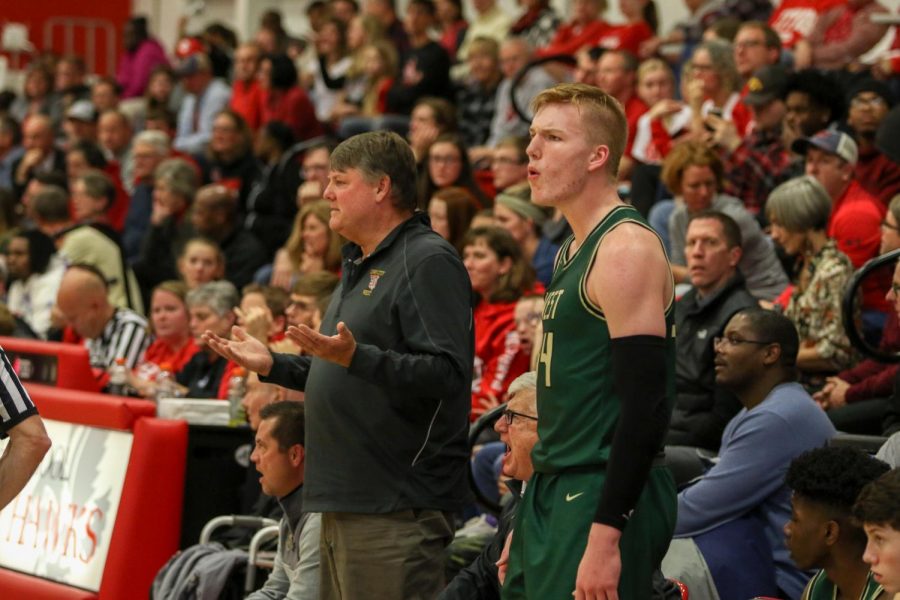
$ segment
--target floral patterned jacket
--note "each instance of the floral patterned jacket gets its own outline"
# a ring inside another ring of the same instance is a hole
[[[830,239],[818,253],[808,259],[809,280],[804,289],[797,285],[784,312],[794,323],[798,330],[801,348],[814,346],[821,358],[831,360],[836,370],[846,369],[854,362],[854,352],[846,335],[841,314],[841,303],[845,289],[854,271],[852,263],[846,255],[838,250],[834,241]]]

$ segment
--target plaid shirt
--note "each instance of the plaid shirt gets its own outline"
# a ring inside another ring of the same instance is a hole
[[[764,210],[765,202],[769,194],[776,186],[790,178],[791,172],[791,158],[781,139],[781,128],[771,131],[754,131],[745,136],[740,146],[725,159],[725,193],[741,199],[748,211],[755,215]]]
[[[491,126],[495,111],[497,88],[497,84],[490,89],[484,89],[480,84],[473,82],[466,82],[457,88],[456,96],[457,112],[460,136],[468,148],[484,145],[490,134]]]

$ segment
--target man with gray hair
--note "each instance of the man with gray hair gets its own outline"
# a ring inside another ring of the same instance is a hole
[[[135,260],[140,252],[142,240],[149,226],[153,203],[153,179],[155,170],[160,163],[171,155],[170,139],[163,131],[145,130],[134,137],[131,151],[132,175],[135,185],[130,199],[122,236],[122,247],[130,261]]]
[[[504,544],[512,525],[524,483],[530,479],[534,469],[531,459],[531,452],[538,439],[538,415],[536,393],[536,371],[530,371],[519,376],[509,385],[507,406],[494,424],[494,429],[500,436],[500,441],[506,445],[506,451],[502,458],[502,476],[510,479],[506,483],[512,494],[512,501],[505,506],[501,515],[497,531],[479,556],[469,565],[461,570],[442,593],[438,600],[459,600],[477,598],[483,600],[499,598],[501,582],[498,578],[498,565]]]
[[[858,146],[851,136],[840,131],[823,130],[810,137],[801,138],[792,143],[792,151],[805,156],[805,174],[814,177],[825,189],[832,200],[832,209],[827,229],[828,237],[834,239],[839,250],[848,256],[856,269],[879,253],[881,236],[881,224],[886,211],[884,205],[862,187],[856,179],[855,172],[858,159]],[[883,324],[883,314],[887,309],[884,300],[884,281],[889,276],[886,271],[880,282],[877,277],[870,277],[862,283],[863,297],[863,329],[880,332]]]
[[[337,147],[331,157],[329,183],[324,194],[331,206],[330,228],[351,241],[343,248],[342,278],[317,332],[305,325],[289,327],[287,335],[302,348],[304,356],[275,354],[238,327],[231,341],[207,332],[203,339],[220,353],[260,375],[262,380],[306,391],[307,429],[307,477],[304,489],[304,509],[322,513],[322,598],[370,598],[393,599],[434,597],[442,587],[444,548],[453,537],[452,514],[466,501],[467,438],[474,345],[471,316],[471,289],[467,273],[455,249],[431,230],[426,215],[416,211],[415,160],[409,145],[395,133],[373,132],[352,137]]]

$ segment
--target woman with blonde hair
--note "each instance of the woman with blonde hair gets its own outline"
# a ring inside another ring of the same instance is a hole
[[[398,56],[396,50],[388,40],[377,40],[359,49],[353,65],[347,75],[348,80],[335,105],[330,118],[336,130],[344,118],[353,116],[366,117],[374,117],[384,113],[386,106],[386,96],[394,80],[394,75],[398,66]]]
[[[732,44],[714,39],[703,43],[695,49],[691,59],[691,78],[687,85],[687,94],[685,98],[691,108],[692,114],[691,133],[701,139],[707,136],[710,129],[717,132],[727,124],[733,123],[738,135],[744,136],[753,117],[748,107],[741,102],[740,88],[742,80],[735,64]]]
[[[317,200],[304,205],[297,214],[292,231],[286,243],[277,253],[271,269],[270,280],[263,282],[289,290],[297,275],[319,271],[339,272],[341,264],[341,254],[342,238],[329,228],[330,212],[330,203],[324,200]],[[262,269],[256,280],[266,280],[266,273]]]

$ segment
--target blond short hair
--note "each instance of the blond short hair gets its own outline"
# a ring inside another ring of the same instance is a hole
[[[595,87],[580,83],[569,83],[554,86],[539,93],[532,102],[532,111],[534,115],[541,109],[554,104],[570,104],[577,107],[581,116],[591,144],[606,145],[609,150],[609,158],[606,164],[607,171],[611,177],[617,177],[620,162],[627,144],[628,130],[623,107],[615,98]]]

